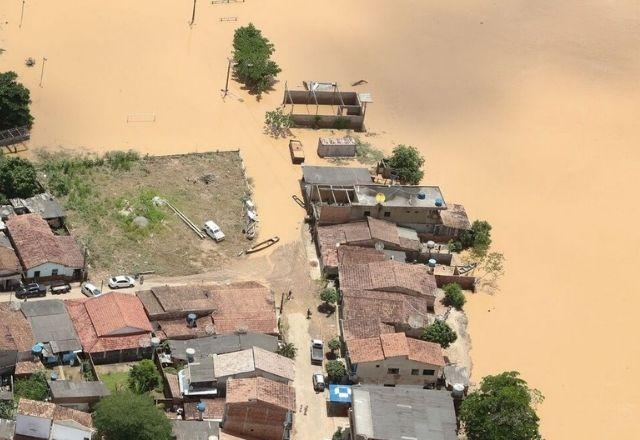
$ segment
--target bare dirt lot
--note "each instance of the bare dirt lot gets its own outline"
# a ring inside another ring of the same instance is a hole
[[[180,276],[209,271],[233,257],[249,245],[243,234],[243,199],[249,192],[244,176],[241,158],[237,151],[160,157],[145,157],[133,162],[130,169],[113,169],[106,164],[92,167],[73,177],[69,194],[60,199],[68,209],[67,225],[71,231],[87,248],[92,279],[109,274],[153,271],[160,275]],[[201,239],[166,206],[155,206],[152,199],[155,195],[167,200],[201,228],[206,220],[214,220],[226,234],[226,239],[218,244],[208,237]],[[141,228],[132,221],[140,215],[149,221],[148,226]],[[52,177],[49,186],[56,187]]]

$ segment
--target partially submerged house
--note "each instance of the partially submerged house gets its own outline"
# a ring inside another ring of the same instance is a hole
[[[54,234],[49,225],[39,214],[25,214],[11,217],[6,221],[7,229],[14,248],[21,264],[23,271],[23,276],[26,281],[45,281],[61,279],[71,281],[77,281],[83,279],[85,271],[85,260],[83,252],[72,236],[59,236]]]
[[[405,333],[390,333],[371,338],[347,340],[347,361],[348,369],[351,379],[356,382],[389,386],[404,385],[416,385],[423,386],[434,385],[438,379],[442,377],[445,361],[440,345],[434,343],[406,337]]]
[[[87,411],[102,398],[111,394],[106,386],[101,381],[81,381],[59,380],[48,380],[51,397],[51,402],[62,406],[84,411]]]
[[[252,332],[239,332],[229,334],[205,336],[205,337],[187,340],[168,340],[169,349],[172,359],[184,361],[188,360],[187,349],[193,349],[193,359],[198,359],[216,354],[216,355],[234,352],[256,347],[272,352],[276,352],[278,348],[278,338],[272,335]]]
[[[230,379],[228,383],[224,416],[221,425],[223,431],[239,438],[246,438],[266,440],[281,440],[290,438],[293,422],[293,414],[296,409],[295,391],[292,386],[260,377],[243,379]]]
[[[338,249],[344,245],[372,248],[377,246],[380,251],[385,250],[401,251],[413,259],[417,259],[422,247],[416,231],[406,228],[400,227],[393,223],[368,216],[364,221],[321,226],[315,227],[315,237],[322,269],[325,274],[331,276],[337,274],[338,262]]]
[[[15,434],[25,436],[30,439],[71,440],[84,440],[91,439],[94,432],[91,415],[77,410],[60,406],[53,403],[37,401],[21,398],[16,411]]]
[[[43,362],[56,364],[60,362],[67,364],[76,360],[77,354],[83,350],[80,339],[63,301],[59,300],[42,300],[40,301],[29,301],[20,303],[21,310],[28,321],[36,343],[32,349],[33,353],[41,358]]]
[[[177,286],[166,286],[154,287],[149,290],[136,292],[150,320],[154,322],[156,329],[164,333],[168,339],[187,339],[217,334],[223,334],[248,331],[275,335],[279,334],[273,293],[265,286],[256,282],[242,282],[223,285],[209,284],[196,284]]]
[[[393,440],[402,439],[425,440],[458,440],[456,418],[452,396],[446,391],[422,389],[418,387],[387,387],[376,385],[358,385],[352,387],[352,407],[349,414],[351,440]]]
[[[99,364],[133,361],[150,357],[153,350],[151,342],[153,328],[145,313],[141,302],[136,296],[115,292],[111,292],[95,297],[86,299],[72,300],[66,302],[69,313],[80,338],[83,351],[91,355],[94,363]]]
[[[53,228],[59,228],[63,226],[65,216],[64,211],[55,198],[50,193],[46,192],[27,198],[16,198],[8,200],[16,215],[31,214],[37,214],[49,224]]]

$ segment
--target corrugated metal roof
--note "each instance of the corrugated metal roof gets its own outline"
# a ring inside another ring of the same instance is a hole
[[[351,185],[368,184],[372,182],[372,177],[367,168],[343,167],[313,166],[302,166],[303,176],[304,183],[313,184],[342,185]]]

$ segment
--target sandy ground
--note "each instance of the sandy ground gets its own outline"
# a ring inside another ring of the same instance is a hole
[[[634,180],[640,169],[637,123],[640,112],[640,20],[637,0],[442,2],[364,0],[312,2],[308,0],[275,0],[216,6],[200,1],[195,25],[189,29],[191,0],[26,1],[23,25],[19,28],[21,0],[6,0],[0,6],[0,70],[15,69],[32,92],[36,122],[30,147],[84,147],[94,150],[134,147],[153,154],[240,147],[255,186],[264,235],[280,235],[284,242],[298,238],[300,211],[289,196],[297,192],[298,168],[289,163],[285,140],[271,140],[261,133],[263,114],[281,101],[284,80],[297,88],[303,79],[338,81],[343,87],[362,78],[369,82],[358,90],[372,92],[375,101],[368,111],[367,124],[377,145],[388,150],[397,142],[418,145],[427,157],[426,183],[440,184],[448,201],[462,201],[472,217],[489,219],[495,229],[495,248],[507,256],[506,275],[496,296],[478,294],[468,303],[475,379],[489,373],[515,369],[548,397],[540,409],[544,437],[556,439],[636,438],[640,431],[633,418],[640,410],[640,387],[634,386],[640,367],[640,348],[635,339],[639,284],[636,274],[639,212]],[[223,102],[218,91],[223,87],[233,28],[253,20],[276,45],[276,58],[283,69],[277,89],[258,102],[232,83],[232,94]],[[311,162],[318,132],[300,134]],[[47,57],[42,88],[39,84],[42,56]],[[39,61],[33,69],[23,65],[30,55]],[[219,22],[223,16],[238,16],[238,22]]]

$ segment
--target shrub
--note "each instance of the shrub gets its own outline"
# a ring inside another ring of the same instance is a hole
[[[36,169],[30,161],[19,157],[0,158],[0,188],[2,193],[8,198],[26,198],[31,197],[39,192],[40,188],[37,182],[37,176]]]
[[[147,395],[139,395],[128,392],[116,392],[97,403],[93,417],[94,425],[98,432],[97,438],[103,437],[109,440],[167,440],[171,439],[171,426],[168,418],[155,406],[152,398]]]
[[[442,348],[447,348],[454,342],[457,340],[457,333],[445,322],[437,319],[434,323],[426,327],[421,337],[424,340],[440,344]]]
[[[49,395],[49,389],[47,381],[47,376],[45,371],[41,370],[36,372],[29,377],[21,379],[17,379],[14,384],[14,393],[15,397],[40,401],[44,401]]]
[[[233,45],[234,50],[233,55],[236,63],[234,69],[237,76],[252,90],[259,94],[269,89],[275,77],[281,70],[277,64],[269,58],[275,51],[274,46],[267,38],[263,37],[260,30],[250,23],[248,26],[241,27],[235,30]]]
[[[457,252],[472,248],[474,256],[478,258],[481,258],[485,256],[491,244],[491,226],[487,221],[477,220],[473,222],[471,229],[461,232],[459,236],[455,238],[449,243],[449,247],[452,251]]]
[[[340,349],[342,345],[340,340],[338,336],[337,336],[333,338],[328,342],[328,346],[332,352],[333,351]]]
[[[289,114],[284,113],[283,107],[281,107],[274,110],[265,112],[265,130],[272,136],[277,137],[285,136],[290,133],[289,129],[293,126],[293,117]]]
[[[33,121],[33,117],[30,112],[29,106],[31,102],[29,90],[21,84],[16,81],[17,75],[14,71],[0,73],[0,130],[3,130],[25,126],[31,128]]]
[[[327,362],[326,367],[327,374],[331,382],[341,382],[346,375],[346,368],[344,364],[341,360],[331,360]]]
[[[141,394],[151,391],[160,385],[161,379],[156,367],[152,360],[145,359],[133,366],[129,372],[128,383],[130,389],[136,393]]]
[[[338,293],[336,289],[331,287],[327,287],[322,290],[320,294],[320,299],[328,305],[333,305],[337,303],[339,298]]]
[[[109,167],[113,170],[120,170],[129,171],[134,163],[136,163],[140,158],[139,153],[130,149],[129,151],[113,151],[105,153],[104,158]]]
[[[388,165],[397,172],[400,180],[406,183],[416,185],[420,182],[424,175],[424,173],[421,168],[424,164],[424,159],[417,149],[411,146],[399,145],[393,149],[391,157],[388,160]]]
[[[539,432],[539,419],[533,406],[543,400],[542,394],[534,389],[530,389],[525,381],[519,377],[519,372],[511,371],[483,378],[479,389],[469,394],[461,404],[460,419],[464,426],[467,438],[471,440],[538,440],[542,438]]]
[[[332,437],[332,440],[343,440],[343,429],[342,427],[338,427]]]
[[[442,286],[445,293],[444,301],[446,305],[451,306],[458,310],[462,310],[464,303],[465,305],[466,300],[465,296],[460,286],[456,283],[453,283]]]
[[[295,359],[297,352],[297,347],[292,343],[285,343],[277,349],[277,354],[291,359]]]

